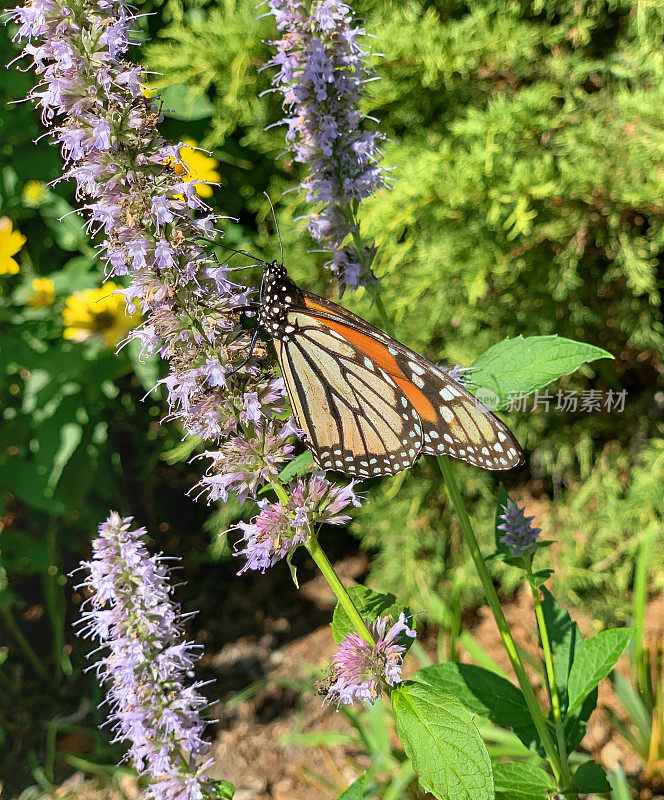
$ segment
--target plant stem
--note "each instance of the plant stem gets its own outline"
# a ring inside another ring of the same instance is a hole
[[[481,552],[461,496],[452,467],[447,456],[438,456],[437,460],[451,499],[456,511],[465,540],[484,590],[485,596],[495,619],[504,647],[509,657],[537,732],[559,786],[563,776],[561,759],[551,736],[545,719],[526,673],[506,620],[489,572]]]
[[[52,645],[54,665],[54,678],[56,683],[60,681],[64,671],[69,676],[72,671],[71,664],[65,653],[65,645],[64,618],[62,596],[62,588],[59,583],[59,576],[57,546],[57,519],[53,518],[49,524],[47,531],[47,549],[49,562],[44,578],[44,590],[47,610],[52,632],[53,641]]]
[[[465,540],[484,590],[485,596],[495,619],[502,641],[510,660],[541,742],[557,782],[561,785],[564,775],[563,763],[549,731],[546,720],[530,683],[503,612],[489,572],[481,552],[458,487],[451,463],[446,456],[438,456],[437,461],[459,520]],[[377,288],[371,285],[366,288],[373,300],[387,332],[393,335],[393,331]]]
[[[572,780],[568,762],[566,744],[564,734],[564,725],[555,675],[550,641],[541,602],[537,588],[530,584],[544,657],[549,693],[554,720],[559,755],[561,760],[562,772],[566,785]]]
[[[347,591],[338,577],[326,555],[320,546],[316,534],[312,533],[305,544],[306,548],[328,582],[358,633],[368,643],[373,646],[375,641],[363,620],[358,610]]]
[[[6,626],[25,656],[32,665],[39,677],[44,680],[49,681],[50,677],[49,673],[21,631],[8,607],[2,607],[0,610]]]
[[[338,599],[354,626],[358,634],[373,647],[375,642],[362,617],[326,555],[320,546],[316,533],[312,532],[305,543],[306,548]],[[278,498],[283,505],[287,505],[289,501],[288,494],[284,486],[273,480],[271,484]]]

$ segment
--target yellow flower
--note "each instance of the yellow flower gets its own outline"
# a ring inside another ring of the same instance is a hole
[[[174,164],[175,173],[183,176],[183,181],[188,182],[194,180],[215,182],[220,180],[220,173],[215,169],[219,164],[218,160],[207,156],[198,150],[194,149],[196,142],[192,140],[185,140],[185,146],[180,148],[180,156],[185,166],[178,164]],[[213,188],[206,184],[196,184],[196,191],[199,196],[209,199],[213,194]]]
[[[18,273],[20,269],[18,262],[12,257],[21,249],[27,238],[17,230],[12,230],[12,221],[6,217],[0,217],[0,274],[6,274],[13,275]]]
[[[25,183],[23,190],[23,198],[26,203],[30,205],[36,205],[40,202],[44,195],[44,186],[42,182],[35,180],[31,180]]]
[[[31,307],[40,308],[51,305],[55,300],[54,284],[52,280],[48,278],[35,278],[32,282],[33,295],[27,300],[26,304]]]
[[[126,310],[125,297],[120,293],[115,293],[119,288],[114,282],[108,282],[102,287],[78,292],[67,298],[63,314],[64,327],[63,338],[78,341],[85,341],[100,335],[109,347],[114,347],[126,336],[127,332],[136,326],[140,320],[140,312],[129,315]]]

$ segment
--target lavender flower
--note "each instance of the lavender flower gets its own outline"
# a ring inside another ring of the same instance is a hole
[[[216,237],[216,217],[202,199],[195,180],[187,180],[187,165],[179,153],[184,144],[170,145],[159,135],[160,106],[144,96],[139,68],[124,58],[130,44],[130,28],[137,18],[123,0],[84,0],[72,6],[68,0],[33,0],[9,13],[20,26],[15,38],[28,40],[23,51],[42,81],[29,95],[42,109],[42,117],[61,146],[66,178],[75,181],[77,198],[83,202],[90,232],[103,236],[101,251],[109,276],[127,275],[132,282],[123,292],[131,314],[139,306],[145,321],[127,336],[139,340],[145,354],[157,353],[170,364],[164,381],[171,420],[176,420],[188,434],[208,442],[209,466],[199,485],[210,500],[226,500],[233,491],[242,502],[278,476],[278,467],[291,456],[296,425],[284,423],[285,387],[264,362],[265,348],[256,347],[252,359],[245,361],[251,337],[240,325],[240,308],[247,305],[250,291],[231,280],[229,271],[210,256],[201,241]],[[346,122],[352,124],[351,99],[359,97],[362,55],[355,43],[359,31],[349,27],[349,11],[343,6],[319,7],[316,24],[331,42],[341,30],[345,44],[336,45],[334,58],[348,58],[349,78],[334,77],[337,92],[347,81]],[[297,516],[294,536],[301,539],[306,526],[301,520],[309,513],[307,525],[324,518],[323,507],[333,508],[349,490],[327,487],[319,498],[320,485],[313,479],[299,482],[294,491],[302,494],[276,515]],[[342,170],[348,197],[362,198],[369,181],[372,138],[359,133],[359,116],[347,144],[355,148],[364,171],[357,172],[355,161]],[[318,50],[321,66],[327,57],[322,42]],[[255,537],[265,541],[266,532],[257,531]],[[340,66],[332,59],[330,69]]]
[[[265,571],[280,560],[291,555],[298,546],[305,543],[316,525],[324,523],[336,525],[345,524],[351,517],[341,512],[349,505],[360,506],[360,499],[354,490],[355,482],[351,481],[348,485],[335,487],[320,474],[315,474],[307,480],[298,479],[292,492],[292,497],[287,505],[260,501],[260,513],[249,523],[240,522],[238,527],[244,533],[240,540],[245,546],[235,555],[243,555],[247,560],[238,574],[251,570]]]
[[[215,217],[196,191],[196,182],[186,180],[186,165],[180,155],[181,145],[170,145],[158,134],[159,105],[143,96],[140,68],[122,58],[130,45],[130,29],[136,18],[123,0],[83,0],[73,6],[66,0],[34,0],[10,13],[20,26],[16,37],[27,41],[24,52],[43,81],[29,95],[42,109],[43,121],[52,128],[66,164],[65,178],[75,180],[77,197],[84,202],[91,232],[104,235],[101,250],[109,275],[130,275],[133,283],[123,291],[130,311],[140,307],[146,322],[128,336],[139,340],[145,353],[158,353],[169,362],[169,374],[164,380],[171,419],[177,420],[188,434],[212,441],[208,476],[213,487],[222,473],[242,474],[231,485],[242,498],[254,493],[271,473],[262,467],[249,474],[245,458],[233,467],[227,456],[234,444],[224,445],[225,439],[243,438],[247,449],[261,450],[270,441],[269,464],[280,463],[292,452],[281,421],[273,417],[284,410],[284,387],[256,356],[238,370],[245,359],[250,337],[240,326],[240,308],[248,303],[248,290],[230,280],[229,273],[209,256],[200,241],[215,234]],[[225,497],[222,485],[212,496]]]
[[[514,556],[530,555],[535,552],[537,545],[537,538],[542,529],[531,526],[534,516],[525,516],[525,506],[521,509],[509,498],[505,507],[505,512],[499,517],[504,521],[498,526],[498,530],[504,531],[504,535],[500,538],[500,542],[510,549]]]
[[[199,657],[196,647],[184,639],[181,614],[173,599],[164,557],[150,556],[143,541],[145,528],[130,530],[132,518],[122,518],[112,511],[107,520],[99,526],[99,536],[93,542],[93,560],[81,564],[88,574],[82,585],[93,593],[82,616],[80,635],[95,639],[104,655],[96,664],[97,675],[108,687],[107,701],[116,742],[129,743],[128,755],[138,771],[149,779],[147,794],[157,800],[198,800],[211,794],[212,783],[205,774],[213,760],[205,757],[210,745],[203,737],[204,724],[199,714],[207,702],[200,692],[201,682],[191,682],[194,666]]]
[[[354,11],[341,0],[315,0],[310,5],[303,0],[266,0],[282,38],[274,43],[278,51],[268,65],[278,69],[272,83],[281,94],[287,115],[282,124],[287,126],[286,140],[295,160],[308,166],[308,173],[301,185],[307,201],[319,203],[323,208],[309,216],[307,226],[313,238],[330,251],[331,259],[327,264],[339,277],[342,287],[356,288],[373,279],[370,267],[376,251],[373,246],[359,245],[353,238],[358,232],[356,214],[359,203],[385,184],[380,164],[381,157],[377,144],[380,134],[362,129],[364,117],[358,109],[366,83],[374,79],[374,72],[367,62],[369,51],[364,41],[365,31],[353,23]]]
[[[405,614],[402,611],[397,622],[388,627],[392,621],[392,616],[378,617],[375,622],[369,623],[368,627],[375,640],[373,647],[358,634],[354,632],[344,637],[332,661],[330,675],[332,682],[328,690],[326,700],[331,703],[352,704],[354,700],[374,703],[380,695],[380,688],[382,680],[390,686],[401,682],[401,669],[405,647],[398,643],[404,635],[414,639],[417,633],[407,625]]]
[[[476,369],[476,367],[466,367],[456,364],[454,367],[446,369],[448,376],[453,380],[465,387],[472,386],[474,382],[472,377],[469,373]]]

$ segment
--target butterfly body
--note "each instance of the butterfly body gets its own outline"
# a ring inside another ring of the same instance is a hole
[[[448,455],[489,470],[508,470],[523,462],[523,452],[508,428],[448,373],[351,312],[326,299],[300,289],[288,276],[284,266],[274,262],[265,266],[257,324],[272,336],[293,411],[300,427],[305,431],[315,462],[321,467],[364,477],[394,474],[411,466],[421,454]]]

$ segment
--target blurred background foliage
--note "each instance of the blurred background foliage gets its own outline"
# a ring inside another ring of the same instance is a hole
[[[380,81],[371,84],[366,109],[386,134],[385,165],[392,168],[392,188],[367,202],[362,209],[362,229],[380,245],[376,264],[384,301],[401,340],[438,362],[467,364],[506,336],[556,333],[603,347],[616,355],[551,388],[628,391],[624,413],[511,413],[507,418],[530,455],[529,467],[503,478],[512,496],[525,502],[555,546],[558,596],[609,624],[627,620],[635,553],[645,531],[656,530],[652,592],[664,588],[662,533],[664,466],[664,328],[661,308],[664,250],[664,5],[650,0],[482,0],[363,0],[355,7],[372,35]],[[90,536],[111,505],[169,538],[163,548],[187,553],[187,559],[207,564],[230,555],[220,535],[241,512],[236,503],[212,510],[184,499],[199,466],[187,462],[197,447],[170,424],[159,424],[165,410],[159,390],[149,393],[162,369],[129,348],[113,355],[119,311],[91,304],[89,292],[102,286],[103,271],[87,233],[76,215],[70,185],[46,186],[60,174],[60,157],[44,138],[38,117],[28,104],[10,104],[26,95],[32,76],[6,69],[0,73],[0,212],[26,239],[17,254],[19,273],[0,275],[2,429],[0,435],[1,503],[0,610],[11,652],[0,673],[6,691],[57,706],[76,693],[81,669],[71,662],[72,635],[64,624],[74,613],[66,574],[86,552]],[[264,190],[274,201],[292,277],[308,288],[335,298],[335,284],[297,222],[306,209],[295,191],[300,169],[285,153],[280,106],[263,65],[269,59],[273,24],[251,0],[146,0],[141,45],[132,55],[147,67],[146,82],[163,96],[164,135],[175,140],[192,140],[211,150],[221,177],[211,202],[219,212],[238,219],[226,225],[226,241],[271,259],[279,255]],[[370,499],[349,530],[372,555],[369,584],[389,590],[439,624],[449,620],[448,597],[470,611],[480,598],[434,464],[423,460],[407,473],[367,485]],[[460,466],[461,482],[489,546],[498,477]],[[43,698],[31,653],[55,675],[57,691]],[[374,322],[379,320],[362,290],[342,302]],[[0,57],[6,63],[17,54],[7,32],[0,28]],[[16,734],[23,722],[9,723],[2,712],[0,730]],[[496,567],[505,595],[514,590],[508,575]],[[31,621],[25,643],[16,630]]]

